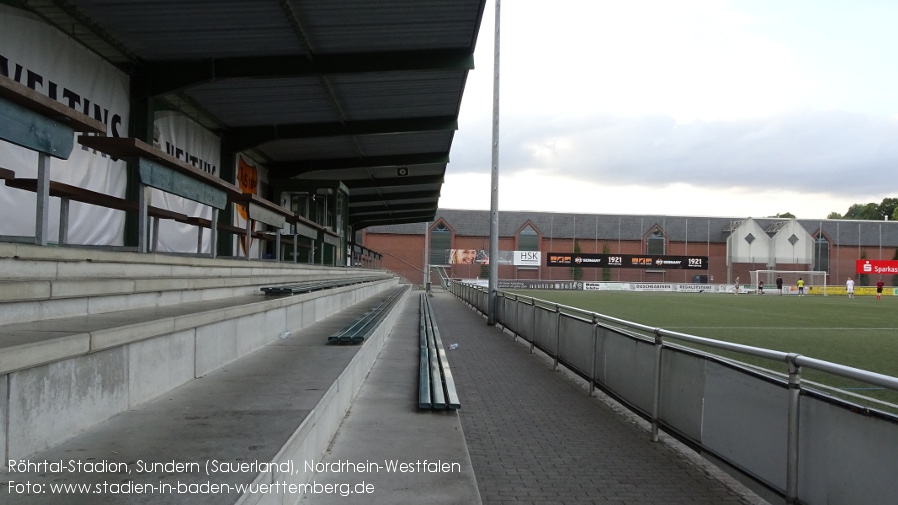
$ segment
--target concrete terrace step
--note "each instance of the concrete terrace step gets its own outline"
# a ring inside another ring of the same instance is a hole
[[[369,276],[393,277],[391,273],[382,271],[274,263],[270,264],[229,259],[217,259],[114,252],[90,249],[62,248],[45,248],[13,244],[0,244],[0,322],[17,323],[136,309],[161,307],[186,303],[258,294],[261,287],[319,280]]]
[[[205,374],[277,340],[286,332],[296,331],[398,285],[398,279],[390,278],[383,281],[352,285],[288,297],[271,297],[248,295],[146,308],[137,308],[54,319],[35,318],[28,322],[0,325],[0,461],[4,467],[8,458],[24,457],[53,446],[107,419]],[[72,303],[85,303],[83,299],[73,299]],[[31,302],[37,307],[46,302]]]
[[[245,504],[294,503],[300,494],[287,488],[275,493],[274,488],[241,494],[233,487],[239,484],[280,484],[297,486],[308,482],[312,475],[304,463],[320,460],[402,309],[409,292],[407,286],[398,286],[365,300],[215,370],[108,420],[65,442],[25,458],[9,455],[27,462],[104,463],[113,471],[93,473],[81,471],[25,468],[25,473],[9,472],[0,484],[4,504],[104,503],[115,504],[138,503]],[[396,304],[372,336],[359,346],[328,346],[326,337],[359,316],[393,290],[403,290],[402,301]],[[50,493],[50,484],[77,484],[90,486],[91,493]],[[109,485],[153,485],[138,492],[112,494]],[[42,487],[44,494],[21,492],[8,481]],[[211,484],[221,486],[216,494],[198,487]],[[186,491],[192,486],[201,491],[193,494],[178,494],[179,486]],[[207,474],[206,468],[227,470]]]

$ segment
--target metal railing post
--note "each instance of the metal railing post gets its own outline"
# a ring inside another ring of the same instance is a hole
[[[555,336],[555,344],[554,357],[553,370],[558,370],[560,339],[560,329],[561,317],[560,308],[559,304],[555,304],[556,321]]]
[[[530,341],[530,353],[533,354],[535,345],[536,323],[536,298],[531,298],[532,314],[532,319]]]
[[[519,304],[518,295],[514,293],[514,312],[513,321],[514,319],[513,327],[511,328],[513,335],[513,342],[517,342],[518,312],[518,308]]]
[[[663,343],[663,337],[661,336],[660,329],[656,328],[654,332],[655,335],[654,340],[655,353],[654,366],[654,376],[653,399],[651,427],[651,440],[656,443],[659,439],[660,399],[661,393],[661,380],[662,372],[661,367]]]
[[[590,378],[590,397],[594,394],[597,371],[597,348],[599,328],[598,318],[593,314],[593,323],[594,329],[592,351],[592,368]]]
[[[789,403],[788,408],[787,462],[786,475],[786,503],[790,505],[798,503],[799,426],[801,385],[801,376],[802,370],[801,366],[796,364],[797,354],[788,354],[786,360],[789,367],[788,399]]]

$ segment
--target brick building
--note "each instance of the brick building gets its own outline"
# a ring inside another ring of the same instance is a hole
[[[817,270],[829,272],[829,284],[841,284],[849,277],[874,284],[879,279],[872,275],[862,279],[854,273],[857,259],[890,260],[898,256],[898,222],[876,221],[629,215],[603,215],[541,212],[502,211],[499,217],[499,252],[536,251],[543,253],[540,266],[516,266],[500,261],[499,279],[570,280],[579,274],[584,281],[689,282],[732,283],[737,277],[748,284],[751,270]],[[489,252],[489,211],[438,209],[434,222],[370,227],[362,231],[362,245],[384,254],[383,266],[416,283],[422,282],[426,254],[432,266],[441,266],[453,278],[485,278],[487,266],[478,263],[456,264],[447,252],[458,249]],[[579,273],[568,267],[546,267],[546,254],[569,252],[616,254],[655,254],[708,257],[707,270],[600,268],[582,268]],[[891,276],[881,279],[888,285],[895,285]]]

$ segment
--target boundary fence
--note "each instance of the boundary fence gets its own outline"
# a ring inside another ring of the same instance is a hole
[[[898,496],[898,453],[898,416],[838,399],[802,383],[802,367],[808,368],[898,391],[898,378],[789,353],[709,339],[647,326],[530,297],[498,292],[495,322],[514,334],[552,357],[556,369],[559,363],[590,382],[590,394],[597,387],[651,422],[651,439],[658,440],[659,429],[669,433],[719,465],[736,470],[761,486],[758,490],[770,500],[789,504],[828,505],[884,502]],[[788,379],[676,344],[675,340],[772,360],[788,365]],[[452,281],[449,291],[484,314],[488,311],[488,291],[483,287]]]

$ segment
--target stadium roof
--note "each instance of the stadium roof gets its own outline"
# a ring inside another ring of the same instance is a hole
[[[301,0],[73,0],[42,2],[15,0],[11,3],[38,15],[132,75],[133,99],[163,99],[222,136],[224,148],[235,152],[251,150],[266,163],[273,186],[291,179],[306,181],[342,181],[350,190],[349,222],[358,229],[374,224],[432,221],[436,211],[468,71],[473,68],[473,53],[486,0]]]

